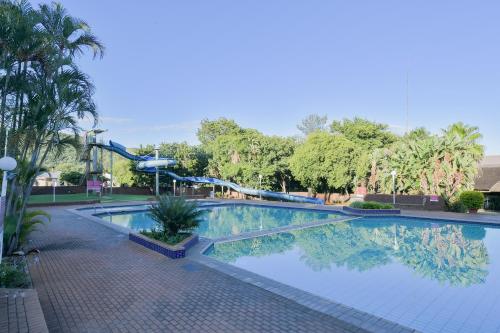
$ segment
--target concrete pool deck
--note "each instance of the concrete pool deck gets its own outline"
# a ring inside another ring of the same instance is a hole
[[[412,331],[404,327],[352,309],[347,319],[343,314],[344,308],[337,308],[338,313],[325,311],[331,308],[331,304],[311,304],[307,304],[307,296],[299,291],[269,284],[259,286],[260,279],[248,280],[249,275],[238,276],[239,272],[230,272],[202,261],[197,253],[184,259],[172,260],[128,241],[123,231],[95,221],[81,214],[75,215],[65,208],[46,208],[53,218],[52,222],[33,234],[31,245],[39,248],[42,253],[29,259],[33,283],[38,293],[48,327],[51,332],[89,332],[174,331],[233,332],[237,331],[254,332],[363,332],[367,331],[394,332]],[[500,215],[468,215],[439,212],[425,212],[406,211],[401,215],[471,221],[500,225]],[[276,205],[295,208],[300,207],[331,210],[331,207],[250,201],[251,204]],[[295,297],[306,299],[305,303]]]

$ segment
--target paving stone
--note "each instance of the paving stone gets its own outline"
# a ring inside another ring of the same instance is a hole
[[[116,231],[83,218],[78,219],[71,213],[62,208],[47,209],[52,216],[52,221],[31,235],[32,244],[42,250],[38,256],[29,258],[29,267],[50,332],[155,332],[192,332],[201,329],[206,332],[359,332],[359,328],[331,316],[326,315],[260,288],[246,283],[204,265],[200,265],[187,258],[174,260],[144,248],[119,236]]]
[[[0,288],[0,332],[16,332],[25,333],[23,332],[43,333],[48,332],[46,323],[38,298],[37,292],[32,289],[12,289]]]

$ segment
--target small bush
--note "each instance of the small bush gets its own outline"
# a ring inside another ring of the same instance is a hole
[[[156,222],[156,227],[150,234],[166,239],[170,239],[176,236],[180,233],[188,233],[198,226],[204,213],[204,211],[198,209],[196,202],[192,201],[188,201],[181,197],[160,196],[157,204],[153,205],[150,214],[151,218]]]
[[[29,234],[36,229],[37,226],[45,223],[46,222],[50,222],[51,218],[50,214],[42,210],[34,210],[25,212],[22,223],[19,237],[18,246],[22,246],[26,243],[26,239]],[[3,236],[4,253],[6,253],[9,247],[9,242],[12,236],[16,232],[17,217],[13,215],[5,216],[4,225],[4,232]]]
[[[350,207],[354,208],[363,209],[393,209],[394,207],[392,204],[375,202],[373,201],[367,201],[363,202],[359,201],[357,201],[350,204]]]
[[[69,171],[65,172],[62,172],[60,178],[63,182],[73,185],[77,185],[81,184],[81,183],[84,178],[84,174],[81,173],[77,171]]]
[[[462,201],[458,200],[457,200],[454,202],[450,203],[448,207],[449,209],[449,211],[459,213],[465,213],[469,210],[467,208]]]
[[[29,283],[23,263],[18,263],[7,261],[5,257],[0,266],[0,288],[23,288],[27,287]]]
[[[484,202],[484,197],[483,193],[475,191],[465,191],[460,194],[459,199],[468,210],[475,210],[483,208]]]

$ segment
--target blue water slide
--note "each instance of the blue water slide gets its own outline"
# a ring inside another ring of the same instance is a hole
[[[167,170],[160,170],[160,174],[165,174],[180,182],[185,182],[225,186],[245,195],[258,196],[279,200],[283,200],[303,203],[320,204],[325,204],[322,199],[304,196],[293,195],[284,193],[249,188],[243,187],[235,183],[210,177],[183,177]],[[146,155],[144,156],[135,155],[127,152],[125,147],[113,141],[109,141],[109,145],[100,144],[99,147],[106,150],[114,152],[127,159],[138,162],[138,165],[142,165],[146,167],[138,168],[139,171],[147,173],[156,173],[156,167],[147,167],[149,161],[153,164],[157,161],[154,157]],[[162,166],[166,166],[175,165],[175,160],[167,158],[161,158],[158,160],[163,161]]]
[[[201,183],[223,186],[228,187],[240,193],[253,196],[261,196],[267,198],[305,203],[320,204],[324,204],[324,201],[322,199],[310,197],[294,195],[278,192],[263,190],[254,189],[243,187],[235,183],[214,178],[210,177],[182,177],[170,171],[162,170],[164,174],[168,175],[174,179],[184,182]]]

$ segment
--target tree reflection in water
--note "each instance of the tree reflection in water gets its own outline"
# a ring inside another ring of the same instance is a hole
[[[483,283],[487,275],[488,253],[483,241],[486,234],[484,227],[472,225],[452,224],[439,224],[404,218],[367,218],[356,221],[335,223],[323,226],[232,242],[216,244],[210,255],[226,262],[235,262],[238,258],[246,256],[259,257],[297,249],[301,255],[301,260],[314,271],[329,270],[333,265],[359,271],[366,271],[396,261],[410,268],[419,275],[456,286],[467,286]]]
[[[238,235],[242,233],[269,229],[291,225],[299,225],[318,220],[337,218],[338,214],[308,210],[289,209],[274,207],[259,207],[251,206],[237,205],[229,207],[218,207],[207,210],[204,223],[201,223],[196,232],[200,235],[205,237],[214,238],[225,236]]]

